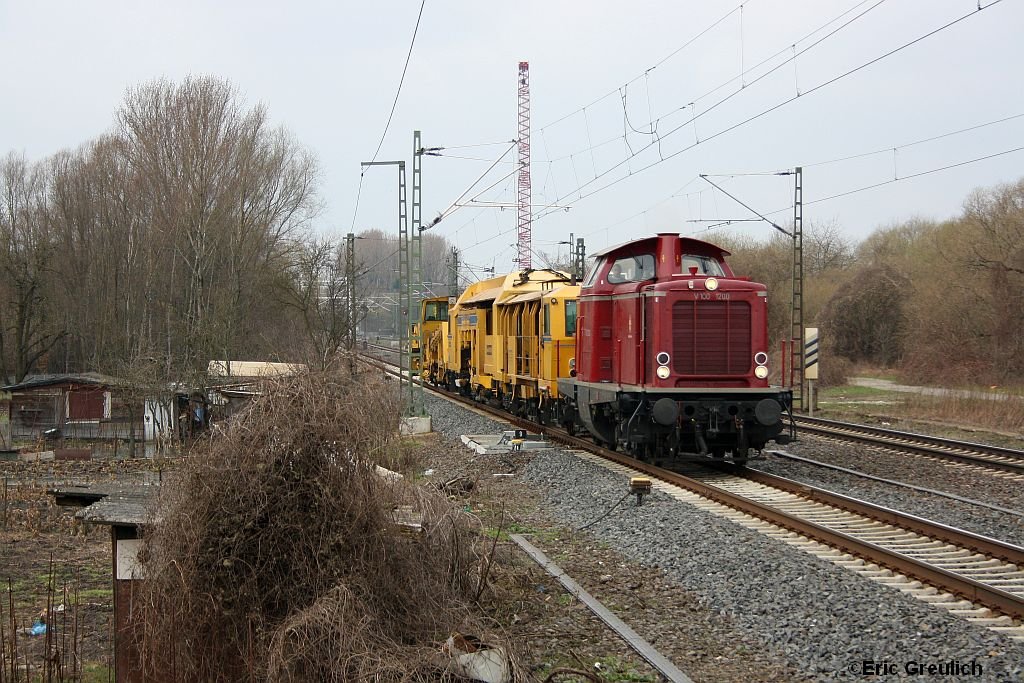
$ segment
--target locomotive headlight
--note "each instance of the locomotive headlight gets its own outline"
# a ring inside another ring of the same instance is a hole
[[[670,376],[671,372],[669,367],[663,365],[658,367],[656,372],[657,376],[661,379],[666,379]]]
[[[657,363],[662,366],[667,366],[670,361],[670,355],[666,352],[661,352],[657,354],[656,359]]]
[[[760,365],[755,368],[754,375],[759,379],[765,379],[768,375],[768,369],[765,365]]]
[[[764,352],[759,352],[754,355],[754,361],[756,365],[766,365],[768,361],[768,355]]]
[[[712,277],[710,277],[705,280],[705,286],[707,290],[712,291],[717,290],[719,285],[718,280]]]

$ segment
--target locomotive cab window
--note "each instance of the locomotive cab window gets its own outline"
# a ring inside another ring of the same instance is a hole
[[[565,315],[565,335],[568,337],[575,336],[577,324],[577,300],[566,300],[564,305]]]
[[[714,258],[706,256],[690,255],[683,255],[681,261],[681,273],[722,277],[725,275],[718,260]]]
[[[448,304],[445,302],[428,302],[425,304],[424,317],[424,322],[440,322],[448,320]]]
[[[545,303],[543,309],[543,324],[542,335],[547,336],[551,336],[550,308],[549,304]]]
[[[639,282],[655,278],[655,260],[653,254],[642,254],[617,259],[613,264],[607,275],[607,283],[612,284],[618,284],[630,282]]]

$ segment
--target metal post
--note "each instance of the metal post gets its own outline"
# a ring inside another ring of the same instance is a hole
[[[584,238],[581,237],[576,239],[574,259],[574,270],[578,282],[582,282],[585,275],[586,261],[586,253],[585,249]]]
[[[345,267],[346,289],[346,312],[349,331],[348,338],[348,348],[350,352],[355,350],[356,346],[357,321],[355,286],[355,250],[354,246],[355,236],[352,232],[346,235],[346,252]]]
[[[459,293],[458,275],[459,271],[459,252],[457,247],[452,247],[449,259],[449,297],[458,297]]]
[[[400,278],[398,310],[396,310],[396,331],[399,337],[399,366],[403,373],[407,373],[411,377],[409,341],[409,329],[406,323],[409,309],[409,299],[411,291],[411,282],[409,266],[409,248],[405,165],[405,161],[380,161],[362,162],[362,167],[373,166],[393,165],[398,166],[399,176],[398,188],[399,192],[398,214],[399,222],[399,271]]]
[[[420,302],[413,294],[415,286],[422,286],[422,220],[421,216],[422,204],[422,162],[421,131],[415,130],[414,135],[412,184],[412,205],[411,209],[412,221],[410,236],[410,276],[407,283],[409,304],[408,315],[408,327],[411,335],[415,325],[418,337],[415,350],[413,350],[410,337],[410,359],[409,414],[413,416],[424,415],[423,385],[412,380],[412,367],[421,368],[423,337],[420,321]]]
[[[794,385],[794,403],[799,402],[801,411],[807,409],[804,385],[804,338],[802,300],[803,290],[802,217],[802,167],[796,167],[794,173],[795,178],[794,195],[793,258],[792,327],[791,336],[794,341],[792,361],[792,367],[796,377]]]

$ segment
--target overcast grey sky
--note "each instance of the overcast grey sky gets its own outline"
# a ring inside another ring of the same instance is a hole
[[[517,64],[530,61],[534,203],[572,207],[552,211],[535,206],[534,250],[552,253],[571,233],[586,237],[588,250],[662,230],[707,236],[697,219],[749,218],[752,214],[696,176],[771,171],[804,165],[805,221],[837,221],[851,238],[860,239],[878,227],[916,216],[939,219],[955,216],[970,190],[1024,177],[1024,150],[825,201],[834,194],[1024,147],[1024,116],[921,144],[907,144],[1023,114],[1024,10],[1021,0],[972,0],[746,0],[708,0],[700,2],[520,0],[506,3],[427,0],[404,86],[379,159],[411,159],[413,129],[421,129],[424,145],[449,147],[445,157],[424,159],[424,221],[450,206],[517,136]],[[316,227],[327,233],[396,228],[397,172],[387,167],[367,171],[356,213],[361,161],[372,157],[391,109],[421,1],[338,2],[33,0],[0,0],[0,87],[7,105],[0,109],[0,151],[24,151],[33,161],[81,144],[107,130],[127,88],[156,78],[208,73],[230,80],[250,103],[264,102],[272,118],[318,155],[326,208]],[[516,237],[514,209],[469,207],[453,212],[435,228],[464,250],[466,263],[511,268]],[[791,217],[792,178],[758,175],[713,178],[727,190],[783,225]],[[514,175],[478,197],[491,202],[515,202]],[[512,171],[513,149],[466,199]],[[765,237],[772,229],[763,222],[732,225],[735,231]],[[966,18],[851,74],[842,75],[962,17]],[[883,153],[827,164],[819,163],[879,150]]]

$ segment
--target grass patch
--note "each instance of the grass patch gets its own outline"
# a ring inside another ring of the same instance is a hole
[[[868,387],[844,385],[821,390],[816,411],[819,416],[841,419],[877,418],[891,421],[939,422],[948,425],[950,429],[970,431],[990,431],[1012,440],[1024,437],[1024,400],[1012,397],[992,399],[950,396],[937,396],[907,392],[898,392]],[[974,387],[970,390],[992,393],[989,387]],[[969,438],[963,435],[950,435],[956,438]]]
[[[514,534],[533,535],[541,532],[534,527],[521,524],[517,522],[510,522],[509,524],[502,526],[499,534],[499,529],[494,527],[487,527],[482,532],[485,536],[492,539],[496,537],[501,541],[510,541],[509,535]]]
[[[896,392],[869,387],[849,385],[844,385],[820,390],[819,399],[822,403],[828,400],[853,399],[891,399],[898,398],[899,394]]]
[[[105,600],[109,601],[113,599],[113,589],[94,588],[96,589],[85,589],[79,590],[78,595],[80,601],[84,601],[97,602]]]
[[[609,656],[599,660],[595,668],[599,670],[602,678],[607,681],[648,682],[653,683],[660,679],[656,676],[651,674],[642,674],[632,667],[623,662],[617,657]]]
[[[112,679],[112,672],[108,665],[96,663],[87,663],[83,665],[81,683],[106,683]]]

